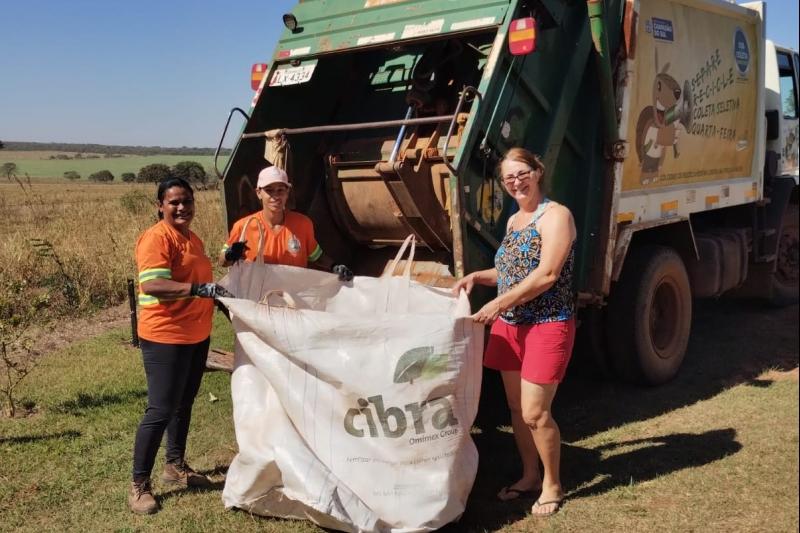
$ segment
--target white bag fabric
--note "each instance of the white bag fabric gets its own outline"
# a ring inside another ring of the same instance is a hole
[[[477,470],[478,454],[469,434],[478,407],[484,329],[469,318],[469,303],[464,293],[457,299],[447,291],[418,284],[409,279],[414,243],[409,237],[386,275],[380,278],[358,277],[345,285],[333,274],[286,266],[239,262],[231,268],[225,284],[238,298],[223,298],[236,332],[235,366],[231,382],[238,453],[228,470],[223,496],[224,505],[268,516],[310,519],[321,526],[348,531],[423,531],[437,529],[461,516]],[[412,250],[403,276],[391,276],[410,240]]]

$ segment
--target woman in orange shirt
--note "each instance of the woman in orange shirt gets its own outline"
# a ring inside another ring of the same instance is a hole
[[[231,295],[221,287],[212,282],[212,268],[201,241],[189,228],[195,212],[193,192],[189,184],[181,179],[168,179],[159,184],[157,196],[159,221],[140,236],[135,249],[139,283],[138,299],[140,307],[138,330],[148,388],[148,405],[137,431],[134,448],[133,478],[128,497],[128,505],[133,512],[141,514],[155,513],[159,506],[151,492],[150,475],[163,434],[167,433],[166,460],[162,481],[182,486],[207,486],[210,480],[196,473],[185,463],[184,456],[193,403],[201,382],[209,345],[214,297]]]
[[[342,281],[350,281],[354,275],[345,265],[333,265],[333,261],[324,253],[316,240],[312,221],[305,215],[285,209],[291,187],[286,172],[275,166],[264,168],[259,174],[256,189],[256,193],[263,206],[261,211],[244,217],[235,222],[220,255],[220,265],[229,266],[241,259],[254,262],[259,249],[259,241],[261,237],[258,226],[265,229],[263,239],[262,254],[266,263],[306,267],[310,265],[321,270],[329,270],[337,274]],[[245,240],[240,242],[240,237],[245,226]],[[252,218],[256,218],[257,224],[247,224]]]

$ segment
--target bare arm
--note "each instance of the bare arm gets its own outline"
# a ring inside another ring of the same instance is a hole
[[[496,268],[493,268],[471,273],[458,280],[451,290],[456,297],[463,288],[469,296],[474,285],[496,286],[498,274]],[[516,213],[508,217],[506,231],[507,233],[510,229],[516,215]]]
[[[185,282],[179,282],[169,279],[157,278],[140,283],[140,288],[143,293],[158,298],[174,299],[188,297],[191,295],[191,290],[192,284]]]
[[[457,281],[455,285],[452,288],[453,294],[458,295],[461,290],[465,290],[467,294],[470,294],[472,289],[476,285],[495,286],[497,282],[497,272],[496,268],[493,268],[471,273]]]

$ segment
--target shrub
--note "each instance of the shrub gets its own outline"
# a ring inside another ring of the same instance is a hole
[[[67,179],[71,181],[73,181],[77,180],[81,178],[81,176],[78,172],[74,171],[65,171],[63,175],[65,179]]]
[[[108,170],[102,170],[92,174],[88,176],[88,180],[92,181],[101,182],[110,182],[114,180],[114,175]]]
[[[193,185],[200,186],[204,186],[208,180],[208,177],[205,170],[202,165],[194,161],[182,161],[172,167],[172,175],[175,177],[181,178]]]
[[[126,211],[132,214],[140,214],[151,209],[154,213],[156,209],[154,201],[147,195],[143,192],[139,190],[135,190],[126,193],[120,197],[120,204]]]
[[[126,172],[121,174],[121,179],[123,182],[130,183],[135,181],[136,180],[136,176],[134,173],[130,172]]]
[[[222,183],[220,179],[214,174],[212,169],[212,171],[208,173],[208,180],[205,185],[205,190],[218,190],[221,183]]]
[[[137,178],[137,182],[153,182],[157,183],[171,177],[171,170],[166,164],[156,163],[142,167],[139,171]]]
[[[8,162],[3,164],[0,168],[0,172],[5,176],[6,176],[9,181],[18,174],[19,170],[17,164],[12,162]]]

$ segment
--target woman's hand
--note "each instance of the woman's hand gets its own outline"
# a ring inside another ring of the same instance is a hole
[[[453,296],[458,296],[463,288],[468,296],[475,284],[475,273],[471,273],[457,281],[455,285],[451,288]]]
[[[487,325],[492,324],[500,315],[503,311],[498,298],[495,298],[482,307],[479,311],[472,315],[472,319],[476,322]]]

